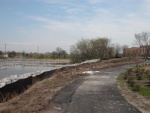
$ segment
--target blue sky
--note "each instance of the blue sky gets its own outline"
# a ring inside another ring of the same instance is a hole
[[[113,43],[126,44],[132,46],[133,41],[135,33],[139,33],[145,31],[150,31],[150,0],[0,0],[0,50],[4,51],[4,44],[7,44],[7,50],[11,51],[13,50],[17,51],[36,52],[39,45],[40,49],[40,52],[52,52],[56,47],[60,47],[68,51],[69,51],[71,45],[75,44],[79,40],[83,37],[89,39],[99,37],[106,37],[110,38]]]

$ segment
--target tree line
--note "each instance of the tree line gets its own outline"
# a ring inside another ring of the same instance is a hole
[[[5,52],[7,53],[0,51],[0,55],[2,59],[3,57],[4,56],[2,55],[7,54],[9,58],[30,58],[41,59],[45,59],[50,58],[55,59],[60,58],[58,59],[63,58],[68,58],[68,53],[66,51],[59,47],[57,47],[55,51],[44,53],[36,53],[38,52],[32,53],[33,52],[29,53],[24,51],[20,52],[10,51]]]
[[[89,39],[83,39],[83,38],[76,43],[76,44],[71,46],[70,51],[70,56],[71,62],[81,62],[86,60],[95,59],[100,59],[100,60],[113,58],[117,58],[121,57],[121,54],[123,50],[121,49],[125,49],[126,46],[126,48],[129,46],[125,45],[121,46],[120,44],[112,44],[110,39],[109,39],[105,37],[97,37],[99,38]]]
[[[150,32],[143,32],[139,33],[136,33],[134,36],[134,44],[138,46],[139,47],[133,47],[129,48],[128,45],[122,45],[122,46],[119,44],[118,43],[116,44],[111,43],[111,40],[106,37],[100,37],[92,39],[83,39],[83,38],[80,40],[75,44],[71,46],[70,51],[70,58],[73,63],[76,62],[81,62],[86,60],[95,59],[99,59],[101,60],[114,58],[125,57],[132,57],[143,56],[146,61],[150,55]]]
[[[91,39],[85,39],[83,38],[78,41],[73,45],[70,48],[70,53],[69,55],[66,51],[59,47],[56,48],[56,50],[50,53],[51,52],[43,53],[26,53],[25,51],[21,52],[9,51],[7,52],[8,56],[8,57],[13,58],[19,57],[26,58],[36,58],[41,59],[50,58],[54,59],[61,58],[70,58],[70,61],[73,63],[85,61],[85,60],[98,59],[102,60],[107,59],[125,57],[135,57],[140,56],[142,55],[146,60],[150,54],[150,32],[142,32],[140,33],[136,33],[134,36],[134,43],[139,46],[137,47],[129,48],[128,45],[121,45],[117,43],[118,44],[113,44],[109,38],[105,37],[99,37]],[[2,56],[4,54],[1,50],[0,52],[0,56]],[[142,51],[144,50],[143,54],[141,54],[141,49]],[[133,51],[129,51],[129,49],[131,50]]]

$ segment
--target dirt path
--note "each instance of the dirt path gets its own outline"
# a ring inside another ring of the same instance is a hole
[[[124,71],[130,67],[128,66],[119,66],[121,67],[112,68],[100,71],[99,73],[96,73],[88,76],[81,80],[77,80],[73,83],[64,89],[54,100],[54,109],[50,111],[49,110],[40,112],[41,113],[141,113],[140,111],[133,106],[128,103],[122,96],[118,90],[117,88],[116,81],[116,77],[123,71]]]

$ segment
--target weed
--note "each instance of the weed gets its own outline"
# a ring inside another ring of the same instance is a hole
[[[61,73],[60,69],[57,69],[56,72],[56,76],[57,78],[61,78]]]
[[[5,93],[7,94],[0,93],[0,102],[2,103],[7,101],[18,95],[18,93],[16,92],[12,92],[14,93]]]

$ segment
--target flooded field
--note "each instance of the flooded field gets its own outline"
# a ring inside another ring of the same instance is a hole
[[[61,66],[60,64],[52,62],[34,61],[1,61],[0,64],[0,79],[7,77],[9,77],[11,75],[19,75],[27,73],[37,72],[38,71],[51,70],[53,69]]]

